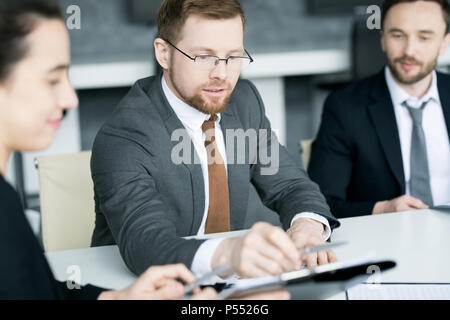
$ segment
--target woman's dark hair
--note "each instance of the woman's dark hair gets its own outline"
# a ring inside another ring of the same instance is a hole
[[[61,19],[62,21],[63,16],[57,0],[0,0],[0,83],[7,79],[14,65],[24,58],[28,51],[28,47],[25,41],[25,37],[32,32],[41,19]]]
[[[447,28],[447,33],[450,32],[450,7],[449,0],[424,0],[422,1],[434,2],[440,5],[442,9],[445,22],[446,22]],[[392,7],[398,4],[403,3],[409,3],[418,1],[420,0],[385,0],[383,4],[382,11],[382,22],[384,27],[384,22],[388,12]]]

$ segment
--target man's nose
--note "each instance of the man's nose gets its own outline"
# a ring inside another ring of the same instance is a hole
[[[417,50],[417,41],[415,40],[411,37],[409,37],[406,41],[404,49],[404,52],[403,52],[405,56],[411,57],[415,59]]]
[[[211,74],[210,74],[212,78],[223,80],[226,79],[228,71],[228,67],[227,60],[223,59],[221,60],[217,60],[217,61],[214,67],[211,71]]]

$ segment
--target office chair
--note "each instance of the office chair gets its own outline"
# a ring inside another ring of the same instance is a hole
[[[37,160],[37,166],[39,171],[43,245],[46,252],[84,248],[90,247],[91,239],[95,223],[95,207],[93,185],[90,170],[91,151],[73,154],[41,156]]]
[[[375,74],[383,69],[386,63],[386,59],[381,47],[380,34],[380,30],[376,29],[372,30],[367,27],[367,16],[356,17],[353,25],[352,40],[352,49],[351,53],[352,65],[352,77],[354,81],[362,79]]]
[[[351,36],[351,73],[348,80],[335,83],[319,83],[318,88],[331,92],[339,89],[353,82],[375,74],[382,70],[386,62],[385,54],[383,52],[381,48],[380,37],[380,30],[376,29],[372,30],[367,27],[367,21],[368,15],[354,15]]]

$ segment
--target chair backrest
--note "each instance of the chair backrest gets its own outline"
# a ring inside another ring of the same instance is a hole
[[[382,69],[386,63],[386,58],[381,47],[381,40],[380,30],[374,29],[369,29],[367,26],[367,16],[355,18],[353,25],[352,44],[352,52],[353,80],[359,80],[377,73],[382,70]]]
[[[44,248],[46,252],[86,248],[90,247],[91,239],[95,223],[95,209],[93,185],[90,170],[91,151],[74,154],[43,156],[37,159],[40,182],[40,193],[42,224],[42,235]]]
[[[301,151],[303,159],[305,170],[309,169],[308,168],[311,154],[311,150],[312,144],[314,141],[314,139],[309,139],[311,140],[301,140],[300,143]]]

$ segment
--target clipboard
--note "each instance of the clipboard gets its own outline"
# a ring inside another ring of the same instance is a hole
[[[434,206],[429,209],[434,210],[448,211],[446,212],[450,211],[450,204],[445,204],[447,205],[442,205]]]
[[[234,284],[219,293],[219,298],[224,299],[238,299],[249,295],[286,288],[291,294],[291,299],[296,300],[313,300],[326,299],[350,288],[356,285],[366,281],[376,272],[382,272],[394,268],[396,263],[390,260],[384,260],[378,261],[357,259],[353,261],[332,263],[315,267],[316,268],[306,269],[284,273],[276,276],[270,277],[240,280]]]

